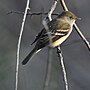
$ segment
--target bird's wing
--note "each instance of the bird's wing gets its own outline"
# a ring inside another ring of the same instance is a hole
[[[60,21],[59,21],[55,19],[52,20],[52,21],[48,23],[49,31],[50,29],[50,33],[53,37],[54,35],[58,36],[58,38],[59,38],[66,35],[66,33],[67,35],[70,29],[70,25],[67,23]],[[44,37],[47,37],[48,36],[48,32],[44,29],[46,28],[42,29],[40,33],[36,36],[35,40],[33,41],[31,45],[38,41],[39,39],[42,39],[42,40],[39,41],[42,41],[43,40],[43,36]],[[56,37],[54,37],[54,38],[55,38]]]
[[[63,34],[68,33],[71,27],[70,24],[64,21],[61,21],[57,20],[51,27],[51,31],[54,32]]]
[[[45,28],[43,28],[40,33],[39,32],[35,39],[31,44],[31,45],[38,41],[41,37],[46,35],[47,34],[47,30],[46,32]],[[48,23],[49,30],[51,30],[54,22],[55,22],[55,19],[54,19]]]
[[[45,28],[44,30],[43,28],[40,33],[39,32],[35,39],[32,43],[31,45],[35,43],[35,42],[39,40],[40,36],[41,38],[43,34],[44,35],[46,32]]]
[[[53,28],[54,35],[52,37],[52,41],[53,43],[56,42],[53,46],[57,46],[59,42],[60,45],[65,39],[66,41],[66,39],[68,36],[71,29],[71,27],[69,23],[63,22],[58,22],[57,24],[57,21],[53,27],[54,29]],[[59,24],[58,25],[58,23],[59,23]]]

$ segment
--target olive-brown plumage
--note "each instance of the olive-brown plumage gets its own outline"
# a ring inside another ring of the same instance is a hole
[[[76,19],[76,17],[72,12],[68,11],[63,11],[65,12],[62,12],[59,16],[48,23],[49,31],[51,32],[49,32],[51,37],[48,37],[48,33],[47,30],[44,29],[46,28],[42,29],[42,30],[38,35],[37,37],[36,35],[36,38],[32,44],[36,43],[35,47],[34,48],[27,56],[23,61],[22,64],[25,65],[29,60],[30,59],[38,52],[44,47],[50,44],[52,47],[56,47],[65,41],[68,37],[72,31],[73,25],[75,23]]]

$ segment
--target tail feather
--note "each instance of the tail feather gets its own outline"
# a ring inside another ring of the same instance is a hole
[[[22,65],[24,65],[35,55],[38,50],[37,49],[33,49],[26,57],[22,62]]]

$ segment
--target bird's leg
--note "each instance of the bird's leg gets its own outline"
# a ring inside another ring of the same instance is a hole
[[[58,49],[58,47],[61,47],[59,46],[55,47],[57,48],[57,53],[62,53],[61,49]]]

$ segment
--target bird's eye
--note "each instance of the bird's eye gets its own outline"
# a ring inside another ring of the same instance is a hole
[[[72,19],[71,15],[69,18]]]

